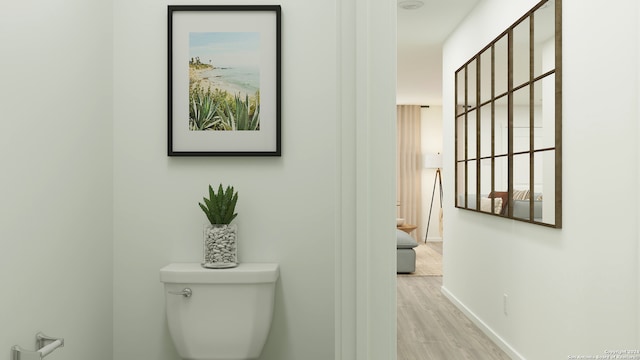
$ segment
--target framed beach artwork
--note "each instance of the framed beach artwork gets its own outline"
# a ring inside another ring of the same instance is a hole
[[[255,6],[233,5],[176,5],[168,6],[168,156],[281,156],[280,72],[281,34],[281,9],[279,5],[259,5]]]

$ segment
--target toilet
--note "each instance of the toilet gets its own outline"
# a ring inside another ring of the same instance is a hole
[[[160,269],[160,279],[164,284],[166,313],[169,331],[176,349],[181,358],[185,360],[240,360],[255,359],[260,356],[270,329],[274,309],[275,287],[279,274],[279,264],[265,263],[242,263],[237,267],[229,269],[205,269],[198,263],[172,263]]]

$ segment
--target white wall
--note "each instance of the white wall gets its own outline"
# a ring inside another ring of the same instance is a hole
[[[441,45],[416,46],[413,44],[398,44],[396,51],[398,64],[397,65],[397,76],[396,101],[398,105],[420,105],[441,106],[442,99],[439,92],[442,86],[441,74],[442,50]],[[424,66],[425,63],[433,66]]]
[[[454,208],[452,197],[446,197],[445,222],[446,241],[444,252],[444,292],[488,331],[516,358],[534,359],[558,359],[573,355],[603,355],[606,349],[638,349],[638,204],[638,76],[638,4],[632,0],[616,0],[603,7],[585,7],[581,0],[564,0],[563,41],[563,229],[558,230],[481,215]],[[456,69],[536,3],[532,0],[519,2],[503,0],[488,0],[480,3],[449,39],[444,47],[443,108],[444,119],[453,119],[453,74]],[[453,124],[444,127],[446,173],[452,173],[453,153]],[[503,314],[503,296],[508,293],[508,313]],[[453,188],[453,177],[445,177],[446,187]],[[599,19],[601,25],[593,27],[593,18]],[[608,164],[603,169],[594,164]]]
[[[365,0],[361,1],[337,1],[340,35],[338,40],[340,67],[337,77],[341,85],[337,95],[340,113],[336,120],[340,141],[339,158],[340,206],[335,213],[337,225],[335,261],[338,265],[336,270],[336,347],[335,360],[392,360],[396,358],[396,249],[394,240],[396,204],[396,176],[394,171],[396,158],[396,140],[395,121],[388,121],[396,118],[395,92],[396,82],[395,72],[387,70],[396,68],[396,17],[397,3],[393,0]]]
[[[0,101],[2,159],[0,244],[0,281],[6,288],[0,308],[2,348],[18,344],[30,348],[37,330],[65,338],[67,344],[58,356],[71,360],[178,359],[165,326],[163,292],[157,271],[169,261],[199,261],[202,224],[206,221],[197,204],[210,183],[234,184],[239,191],[240,261],[276,261],[282,265],[273,326],[262,359],[391,359],[395,353],[394,246],[392,242],[394,203],[393,151],[395,138],[392,127],[394,75],[380,75],[394,60],[395,1],[316,3],[307,0],[283,3],[283,154],[282,158],[166,158],[166,5],[147,0],[99,2],[33,0],[6,4],[0,18],[0,39],[2,43]]]
[[[2,48],[0,63],[0,210],[0,280],[3,289],[0,304],[0,352],[8,359],[10,346],[18,345],[33,351],[36,331],[65,338],[66,346],[51,355],[59,359],[78,360],[112,360],[112,354],[112,121],[112,31],[111,2],[75,0],[4,1],[0,17],[0,41]]]
[[[302,359],[317,360],[334,358],[334,282],[335,210],[338,205],[336,164],[338,143],[335,116],[337,112],[337,20],[335,7],[316,1],[282,1],[282,146],[283,156],[274,158],[170,158],[166,156],[166,3],[152,0],[115,0],[114,69],[115,76],[114,103],[114,189],[114,358],[120,360],[149,359],[178,360],[166,327],[163,288],[159,280],[159,269],[170,262],[198,262],[201,256],[201,231],[206,219],[197,204],[205,193],[209,184],[232,184],[238,191],[239,257],[241,262],[278,262],[281,266],[281,275],[277,288],[273,325],[261,359],[286,360]],[[173,4],[190,4],[194,1],[178,1]],[[271,0],[252,2],[270,4]]]

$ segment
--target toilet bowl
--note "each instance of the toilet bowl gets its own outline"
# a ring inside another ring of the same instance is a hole
[[[238,267],[229,269],[203,269],[199,263],[173,263],[160,269],[160,279],[164,284],[166,313],[169,331],[177,351],[183,360],[245,360],[258,358],[266,341],[270,328],[273,315],[276,282],[279,276],[279,264],[255,263],[241,263]]]

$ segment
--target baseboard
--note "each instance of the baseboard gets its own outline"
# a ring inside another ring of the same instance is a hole
[[[492,329],[477,316],[461,302],[450,292],[442,285],[441,290],[442,294],[446,297],[477,326],[479,327],[482,332],[486,335],[511,358],[517,360],[526,360],[523,356],[518,353],[515,349],[502,338]]]

